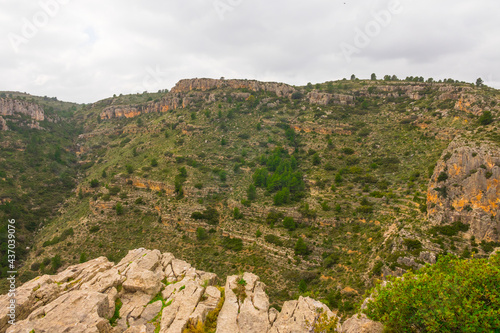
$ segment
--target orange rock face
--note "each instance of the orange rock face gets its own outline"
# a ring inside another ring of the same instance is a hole
[[[449,224],[458,221],[469,224],[470,228],[468,232],[470,236],[475,236],[478,241],[500,241],[500,154],[499,149],[491,145],[483,144],[479,146],[475,144],[469,145],[459,139],[452,142],[437,165],[430,181],[427,196],[428,216],[431,223],[435,225]]]

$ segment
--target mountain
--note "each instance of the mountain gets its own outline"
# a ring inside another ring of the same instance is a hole
[[[183,79],[169,91],[115,96],[86,106],[6,93],[1,103],[1,137],[0,214],[3,222],[12,217],[20,222],[19,248],[30,248],[22,253],[21,282],[102,256],[117,264],[134,248],[148,248],[171,253],[202,270],[228,277],[245,271],[259,276],[268,287],[270,305],[279,310],[288,299],[310,296],[331,306],[344,319],[355,311],[364,294],[379,278],[417,269],[449,252],[465,258],[488,256],[499,243],[500,166],[498,121],[500,93],[493,88],[448,80],[441,82],[367,80],[341,80],[299,87],[286,84],[222,79]]]

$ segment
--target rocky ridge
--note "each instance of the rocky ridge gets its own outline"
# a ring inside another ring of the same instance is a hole
[[[0,98],[0,116],[13,116],[17,114],[22,114],[28,116],[33,120],[37,121],[41,121],[45,120],[45,114],[43,108],[37,104],[27,102],[13,99],[5,98]]]
[[[105,108],[100,115],[100,119],[124,118],[132,118],[141,114],[165,112],[179,108],[184,108],[198,101],[211,102],[216,102],[216,95],[210,91],[217,89],[246,89],[252,92],[258,92],[262,91],[275,93],[277,97],[290,98],[298,90],[291,86],[283,83],[269,82],[262,82],[254,80],[229,80],[219,79],[197,78],[180,80],[165,97],[158,101],[153,101],[143,105],[112,105]],[[310,91],[306,97],[310,104],[327,105],[330,103],[342,105],[354,105],[354,97],[350,95],[340,94],[334,94],[315,91]],[[227,95],[234,99],[241,100],[247,100],[252,94],[245,92],[236,92]]]
[[[500,241],[500,154],[498,148],[488,143],[475,144],[475,142],[469,142],[462,138],[456,138],[443,153],[441,158],[436,166],[428,187],[427,200],[429,221],[434,225],[446,225],[455,222],[461,222],[469,225],[469,229],[466,234],[470,237],[474,236],[477,241]]]
[[[48,333],[68,332],[131,333],[153,333],[157,329],[161,333],[182,333],[186,328],[200,326],[210,317],[213,323],[216,317],[216,333],[256,332],[261,333],[310,332],[320,316],[329,320],[337,320],[336,315],[323,304],[308,297],[301,297],[297,300],[285,302],[281,312],[269,307],[269,300],[264,285],[256,275],[249,273],[227,277],[224,288],[216,287],[217,275],[197,270],[188,263],[177,259],[170,253],[161,253],[157,250],[136,249],[130,251],[116,266],[103,257],[70,267],[56,275],[46,275],[38,277],[17,288],[16,303],[16,325],[9,325],[9,298],[7,294],[0,297],[0,332],[17,333],[25,332]],[[337,323],[337,331],[354,332],[353,327],[376,327],[369,332],[381,332],[381,326],[363,317],[354,316],[345,323],[345,328]]]

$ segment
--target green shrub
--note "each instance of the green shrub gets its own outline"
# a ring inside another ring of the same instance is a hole
[[[198,240],[202,241],[208,238],[208,236],[205,229],[201,227],[198,227],[196,231],[196,236]]]
[[[217,225],[219,222],[219,214],[217,210],[215,208],[209,207],[203,213],[201,212],[194,212],[191,214],[191,218],[198,220],[203,220],[201,219],[207,220],[207,223],[211,225]]]
[[[283,246],[283,242],[278,236],[271,234],[264,236],[265,241],[269,243],[274,244],[278,246]]]
[[[493,117],[491,111],[484,111],[482,115],[479,118],[479,123],[484,126],[492,123],[493,121]]]
[[[303,239],[300,236],[296,243],[294,249],[296,255],[307,255],[311,253],[311,251],[306,243]]]
[[[128,164],[124,167],[126,167],[126,170],[128,174],[132,174],[134,171],[134,167],[132,165]]]
[[[285,217],[283,221],[283,224],[285,228],[291,231],[295,230],[297,226],[293,218],[291,217]]]
[[[489,259],[458,259],[450,255],[441,258],[436,264],[422,268],[415,273],[406,273],[403,278],[393,279],[386,287],[378,286],[375,290],[373,301],[369,302],[365,312],[369,318],[383,323],[389,332],[493,332],[500,326],[500,264],[500,253]]]
[[[89,229],[90,234],[91,233],[95,233],[99,231],[100,229],[101,228],[97,225],[93,225],[95,226],[91,226]]]
[[[409,251],[421,249],[422,248],[422,244],[419,240],[409,239],[405,239],[404,238],[403,243],[407,248]]]
[[[448,236],[455,236],[460,232],[465,232],[469,230],[469,225],[463,223],[459,221],[456,221],[450,225],[436,226],[435,226],[430,229],[430,233],[434,235],[438,234],[439,233]]]
[[[233,215],[234,219],[242,219],[244,217],[243,213],[241,213],[239,208],[237,207],[236,206],[233,210]]]
[[[123,215],[124,211],[123,205],[121,203],[117,203],[115,207],[115,212],[116,210],[117,215]]]
[[[237,252],[242,250],[243,248],[243,243],[242,239],[239,238],[223,237],[222,244],[224,248],[235,251]]]
[[[99,185],[99,181],[96,179],[92,179],[90,182],[91,189],[92,188],[97,188]]]
[[[439,182],[446,181],[448,178],[448,176],[446,172],[441,172],[438,177],[437,180]]]

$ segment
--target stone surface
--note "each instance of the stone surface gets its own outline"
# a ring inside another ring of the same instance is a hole
[[[212,285],[216,282],[216,274],[196,270],[189,263],[174,258],[172,254],[140,249],[130,251],[116,266],[103,257],[70,267],[56,275],[38,277],[17,288],[17,326],[8,326],[8,295],[0,296],[0,333],[26,333],[34,329],[38,333],[78,332],[101,333],[153,333],[157,327],[161,333],[181,333],[190,324],[195,325],[206,320],[208,314],[220,305],[222,292]],[[225,300],[218,315],[216,332],[221,333],[278,333],[307,332],[319,316],[319,308],[330,317],[335,316],[325,305],[310,298],[301,298],[297,301],[286,302],[281,313],[270,307],[264,285],[255,274],[245,273],[240,276],[228,276],[225,286]],[[114,315],[117,304],[121,304],[114,326],[111,326],[110,318]],[[160,292],[164,299],[151,302]],[[162,281],[162,277],[172,281],[166,286]]]
[[[96,332],[103,333],[111,332],[111,326],[107,318],[111,317],[113,310],[109,308],[107,296],[101,293],[85,291],[74,291],[61,296],[49,304],[32,312],[27,319],[19,322],[7,330],[8,333],[25,333],[35,329],[36,332],[45,333],[73,332],[90,333]]]
[[[491,145],[483,143],[477,145],[473,142],[468,143],[459,138],[454,140],[444,152],[435,169],[428,187],[427,202],[429,222],[437,226],[448,225],[454,222],[460,221],[469,225],[470,227],[466,234],[475,237],[477,242],[483,241],[500,241],[500,153],[499,149]],[[443,180],[444,176],[439,176],[445,174],[447,178]]]
[[[359,315],[357,314],[352,317],[346,320],[342,325],[341,332],[344,333],[382,333],[384,328],[382,324],[378,322],[373,321],[369,319],[363,314]]]
[[[33,120],[37,121],[41,121],[45,120],[45,114],[43,108],[36,104],[31,103],[24,101],[7,98],[0,98],[0,115],[5,116],[13,116],[17,114],[21,114],[29,116]]]
[[[336,316],[328,308],[327,306],[320,302],[314,300],[308,297],[305,298],[301,296],[298,300],[284,302],[282,309],[272,327],[269,331],[271,333],[296,333],[309,332],[311,329],[315,321],[319,316],[321,312],[326,314],[329,318]],[[340,331],[340,325],[336,328]]]

